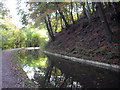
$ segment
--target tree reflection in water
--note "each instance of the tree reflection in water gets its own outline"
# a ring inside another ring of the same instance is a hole
[[[79,82],[73,81],[72,77],[68,77],[59,70],[61,69],[56,68],[51,61],[48,60],[49,63],[46,69],[45,76],[41,78],[40,73],[37,72],[35,73],[37,77],[33,77],[35,78],[35,81],[37,81],[40,87],[45,88],[80,88],[81,86]]]
[[[93,67],[89,65],[79,63],[64,59],[64,58],[57,57],[53,55],[48,55],[46,56],[45,54],[38,50],[25,50],[27,51],[21,50],[23,51],[18,51],[19,54],[18,55],[19,61],[21,62],[21,66],[22,66],[24,71],[27,73],[28,77],[31,75],[32,75],[30,79],[34,81],[40,88],[82,88],[110,88],[119,87],[119,76],[120,76],[119,72],[110,71],[110,70]]]
[[[27,73],[28,77],[30,77],[30,75],[32,75],[31,72],[34,72],[33,76],[31,76],[33,78],[30,78],[33,81],[41,88],[67,88],[65,87],[70,88],[79,88],[81,87],[79,82],[73,80],[72,77],[69,77],[64,74],[63,73],[60,69],[57,68],[51,60],[47,60],[46,54],[45,56],[44,53],[40,52],[40,50],[19,50],[18,53],[18,58],[24,71]],[[34,69],[29,69],[32,68]]]

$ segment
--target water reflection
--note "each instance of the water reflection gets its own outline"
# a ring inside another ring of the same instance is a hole
[[[119,87],[119,73],[105,70],[102,70],[98,68],[94,68],[86,65],[84,65],[60,58],[53,56],[46,55],[39,50],[21,50],[19,51],[18,52],[19,60],[21,63],[21,67],[22,65],[23,69],[27,74],[29,78],[33,81],[41,88],[79,88],[83,87],[87,88],[92,87],[92,88],[109,87]]]
[[[57,68],[51,60],[47,59],[47,56],[43,53],[39,51],[41,50],[19,50],[18,53],[18,58],[24,71],[25,71],[28,77],[32,80],[38,85],[39,85],[40,88],[53,88],[57,87],[58,88],[69,87],[80,88],[81,86],[79,82],[75,81],[73,81],[72,77],[68,77],[62,72],[61,71],[61,70]]]

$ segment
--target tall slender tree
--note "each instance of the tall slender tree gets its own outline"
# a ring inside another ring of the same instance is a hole
[[[75,3],[76,5],[75,9],[76,8],[77,19],[79,19],[78,7],[78,5],[79,4]]]
[[[83,7],[83,11],[85,16],[88,18],[89,22],[91,22],[91,17],[89,12],[85,7],[85,2],[81,2],[81,3]]]
[[[98,9],[101,20],[101,21],[103,24],[105,28],[106,35],[108,39],[109,42],[112,42],[113,40],[113,34],[110,28],[105,15],[101,2],[97,2],[96,5],[97,5],[97,9]]]
[[[45,21],[46,27],[48,31],[50,37],[53,42],[55,39],[54,35],[51,24],[50,19],[48,14],[44,19]]]
[[[73,24],[74,22],[73,11],[73,4],[74,3],[70,2],[70,14],[72,22]]]
[[[68,22],[67,22],[63,13],[57,3],[56,2],[56,6],[60,15],[60,16],[63,20],[65,24],[66,27],[68,27]]]

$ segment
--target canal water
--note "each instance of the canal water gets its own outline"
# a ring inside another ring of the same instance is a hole
[[[55,56],[50,55],[46,55],[38,49],[34,49],[36,50],[19,50],[18,53],[18,60],[20,61],[21,65],[21,66],[26,73],[29,79],[35,83],[41,88],[113,88],[111,87],[116,88],[116,87],[118,88],[120,83],[119,72],[116,72],[104,69],[93,67],[76,62],[71,61],[63,58],[59,58]]]

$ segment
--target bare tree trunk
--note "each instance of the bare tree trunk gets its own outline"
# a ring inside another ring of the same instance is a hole
[[[108,5],[107,6],[107,2],[104,2],[106,9]]]
[[[109,42],[112,42],[113,40],[113,34],[110,28],[105,15],[104,11],[102,7],[101,2],[98,2],[96,3],[97,7],[98,11],[99,10],[100,17],[103,24],[105,28],[106,35],[108,39]]]
[[[91,18],[89,13],[87,9],[85,7],[85,3],[83,2],[81,3],[83,6],[84,15],[87,16],[87,17],[89,21],[90,22],[91,22]]]
[[[77,19],[79,19],[78,8],[78,4],[76,3],[75,2],[76,6],[76,7]]]
[[[68,27],[68,22],[67,22],[63,13],[58,5],[57,1],[55,5],[59,13],[61,18],[62,18],[64,22],[66,27]]]
[[[111,7],[111,2],[108,2],[108,6]]]
[[[91,21],[91,16],[92,18],[91,13],[90,7],[88,2],[86,2],[87,8],[88,10],[87,11],[89,19],[90,23]]]
[[[70,18],[69,15],[70,17],[69,12],[63,12],[63,14],[68,24],[69,23],[72,21],[68,18]],[[68,8],[67,5],[66,8]],[[69,10],[70,12],[70,7]]]
[[[92,2],[92,8],[93,12],[95,12],[95,8],[94,5],[95,7],[95,2]]]
[[[62,30],[63,28],[62,18],[60,16],[60,20],[61,28]]]
[[[74,23],[74,19],[72,9],[73,11],[73,6],[71,1],[70,5],[70,9],[71,7],[70,12],[72,23]]]
[[[56,10],[56,18],[55,16],[57,23],[56,21],[55,28],[55,33],[57,33],[58,23],[58,14]]]
[[[114,2],[111,4],[114,10],[114,13],[117,15],[119,11],[118,10],[116,7],[116,3]]]
[[[46,27],[48,31],[49,35],[52,41],[53,40],[54,42],[55,38],[53,32],[51,28],[52,28],[50,24],[51,24],[49,18],[50,17],[46,17],[48,18],[48,21],[45,17],[44,21],[45,20]]]
[[[52,27],[50,19],[50,17],[51,16],[47,15],[48,19],[48,22],[50,30],[52,36],[52,40],[56,40],[55,39]]]
[[[88,2],[86,2],[87,4],[86,3],[88,10],[89,14],[91,14],[91,12],[90,7]]]
[[[45,20],[46,27],[48,31],[48,33],[51,39],[52,39],[52,37],[49,27],[48,23],[45,17],[44,21]]]
[[[68,24],[65,18],[65,17],[61,11],[62,10],[58,10],[60,15],[64,22],[66,27],[68,27]]]
[[[83,11],[85,16],[87,16],[86,13],[85,3],[83,2],[81,2],[81,3],[83,7]]]
[[[48,66],[46,71],[44,80],[43,84],[43,88],[45,88],[46,83],[49,83],[50,81],[51,73],[53,68],[53,64],[50,62],[48,63],[51,65]]]

